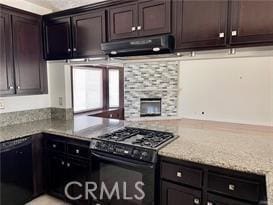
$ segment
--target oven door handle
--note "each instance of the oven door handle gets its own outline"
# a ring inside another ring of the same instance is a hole
[[[96,152],[97,151],[92,151],[91,154],[97,158],[100,159],[108,161],[125,165],[130,166],[136,168],[148,168],[153,169],[154,167],[154,165],[150,163],[147,163],[134,160],[135,161],[129,160],[131,159],[122,158],[115,156],[115,158],[111,155],[104,154]]]

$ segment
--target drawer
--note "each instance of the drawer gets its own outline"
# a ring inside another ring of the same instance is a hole
[[[248,200],[249,201],[253,201],[257,202],[259,199],[260,185],[258,182],[231,177],[218,174],[214,173],[208,173],[208,190],[237,198],[242,199]]]
[[[202,170],[196,169],[174,164],[168,163],[163,162],[162,164],[161,162],[161,178],[168,180],[185,184],[195,187],[200,188],[202,187]]]
[[[207,201],[207,205],[221,205],[219,204],[226,205],[253,205],[253,203],[249,203],[237,200],[236,200],[229,198],[218,195],[210,194],[208,194]]]
[[[66,151],[65,150],[65,143],[61,141],[48,139],[46,141],[46,147],[51,150],[62,152]]]
[[[88,158],[89,149],[87,147],[83,147],[78,145],[70,144],[68,144],[67,150],[68,154],[70,154],[83,157]]]

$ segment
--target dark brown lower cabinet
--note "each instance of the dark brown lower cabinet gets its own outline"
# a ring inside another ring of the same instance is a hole
[[[213,205],[266,205],[267,203],[266,188],[265,177],[253,174],[250,174],[227,169],[213,167],[213,166],[198,164],[191,162],[162,157],[160,163],[161,193],[161,205]]]
[[[161,184],[161,205],[197,205],[201,204],[201,191],[196,189],[189,188],[165,181],[162,181]]]
[[[253,205],[250,203],[244,202],[232,199],[217,195],[212,194],[208,194],[207,201],[207,205]]]
[[[66,182],[65,172],[66,170],[66,158],[65,156],[60,154],[60,155],[53,152],[51,153],[47,153],[46,158],[47,164],[46,168],[47,168],[46,172],[47,176],[46,177],[47,187],[47,191],[51,194],[57,197],[64,198],[64,190]]]
[[[76,205],[86,205],[89,203],[87,199],[85,199],[85,182],[87,182],[88,181],[90,172],[89,171],[89,162],[86,160],[77,159],[73,158],[68,158],[67,161],[67,165],[69,165],[66,172],[67,172],[67,179],[68,183],[74,181],[79,182],[82,186],[75,184],[71,186],[70,185],[69,193],[72,197],[79,198],[79,199],[70,202]]]

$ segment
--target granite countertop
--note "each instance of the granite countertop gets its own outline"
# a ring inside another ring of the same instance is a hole
[[[268,201],[268,205],[273,205],[273,127],[256,126],[204,121],[192,120],[182,119],[184,120],[174,120],[151,122],[145,122],[146,125],[150,124],[154,126],[164,126],[174,130],[179,137],[159,151],[159,155],[173,158],[183,160],[210,165],[240,171],[258,174],[267,176],[266,177]]]
[[[19,138],[35,134],[42,133],[46,133],[59,135],[67,137],[75,138],[85,140],[89,140],[94,137],[108,133],[116,129],[118,129],[124,126],[124,121],[117,120],[113,119],[107,119],[95,117],[83,116],[76,116],[71,120],[56,120],[52,119],[42,120],[13,125],[10,126],[0,127],[0,142]]]
[[[222,123],[205,121],[189,120],[184,119],[180,120],[153,121],[137,122],[131,122],[93,117],[83,116],[79,116],[67,121],[57,120],[42,120],[10,126],[0,128],[0,142],[43,132],[58,135],[86,140],[89,140],[94,137],[107,133],[125,126],[139,127],[148,129],[152,129],[164,131],[169,131],[179,136],[179,137],[160,150],[159,155],[178,159],[241,171],[262,175],[266,176],[267,189],[269,205],[273,205],[273,127],[254,126],[248,125],[243,125],[228,123]]]

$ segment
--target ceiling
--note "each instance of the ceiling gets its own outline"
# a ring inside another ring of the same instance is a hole
[[[73,8],[90,4],[100,2],[105,1],[107,0],[25,0],[27,1],[40,6],[51,10],[55,12],[55,11],[59,11],[68,9]]]

